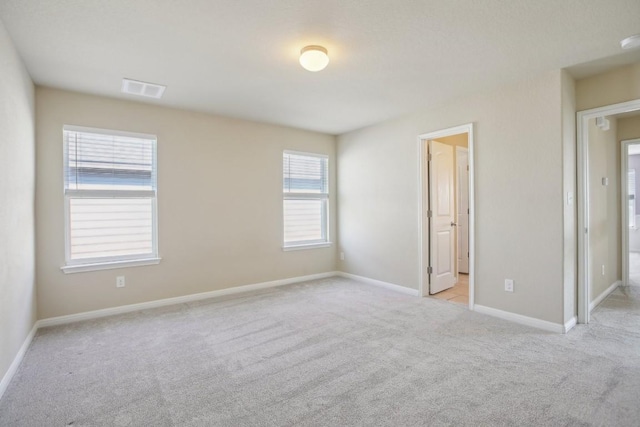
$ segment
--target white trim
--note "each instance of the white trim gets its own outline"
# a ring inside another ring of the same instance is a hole
[[[318,248],[323,248],[330,247],[332,246],[332,242],[324,242],[320,243],[307,244],[297,245],[293,245],[285,246],[281,249],[284,251],[289,251],[304,250]]]
[[[39,327],[39,322],[35,322],[31,330],[25,339],[25,340],[15,356],[13,361],[0,382],[0,400],[7,389],[10,383],[18,369]]]
[[[67,131],[72,132],[89,133],[105,135],[110,136],[118,136],[135,138],[146,139],[157,141],[157,136],[152,134],[139,133],[119,130],[115,130],[99,128],[88,127],[72,125],[63,125],[63,132]]]
[[[428,198],[428,190],[425,182],[427,177],[426,156],[428,151],[425,147],[427,141],[440,138],[464,133],[468,134],[468,139],[469,191],[469,303],[469,310],[474,310],[475,298],[475,177],[475,156],[474,152],[475,138],[474,123],[469,123],[463,125],[418,135],[418,156],[420,180],[418,188],[419,234],[420,238],[419,243],[419,295],[428,296],[428,280],[426,276],[427,267],[424,262],[424,256],[428,251],[428,227],[425,223]]]
[[[395,291],[399,292],[413,296],[419,296],[419,290],[403,286],[366,277],[344,272],[337,272],[337,275],[341,277],[350,279],[377,286],[386,288]]]
[[[121,268],[153,265],[160,264],[161,258],[157,257],[152,258],[125,260],[86,264],[68,265],[61,267],[61,270],[66,274],[86,272]]]
[[[328,154],[309,152],[304,152],[300,151],[288,150],[284,149],[283,152],[285,154],[289,154],[305,156],[311,156],[323,158],[328,160],[329,159],[329,155]]]
[[[514,313],[476,304],[473,310],[479,313],[484,314],[524,325],[556,333],[565,333],[566,326],[559,323],[555,323]]]
[[[604,291],[589,304],[589,312],[593,311],[602,301],[620,286],[622,286],[622,281],[618,280],[618,281],[614,282],[611,286]]]
[[[212,291],[140,303],[121,306],[74,314],[43,319],[39,321],[39,327],[46,327],[70,323],[120,314],[141,310],[167,306],[223,296],[243,293],[256,290],[269,288],[307,281],[337,276],[338,272],[323,273],[277,280],[247,285],[233,287]]]
[[[629,191],[628,187],[629,157],[628,151],[630,146],[640,144],[640,138],[621,141],[621,169],[620,167],[621,183],[620,187],[621,195],[621,225],[622,237],[621,241],[622,245],[622,285],[626,287],[629,283],[629,264],[628,266],[629,255]]]
[[[564,324],[564,331],[565,335],[567,333],[576,326],[577,322],[577,317],[575,316],[574,315],[571,319]]]
[[[589,303],[590,286],[589,281],[589,236],[588,232],[589,216],[589,195],[588,182],[589,174],[588,121],[595,118],[640,110],[640,99],[606,106],[583,111],[577,112],[577,148],[578,198],[578,323],[588,323],[590,314]]]

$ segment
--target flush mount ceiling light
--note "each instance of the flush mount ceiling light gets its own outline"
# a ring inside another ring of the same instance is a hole
[[[327,49],[321,46],[314,45],[310,45],[303,48],[301,50],[299,61],[302,67],[309,71],[315,72],[319,71],[323,69],[327,66],[329,62],[329,58],[327,53]]]
[[[166,86],[123,78],[121,90],[123,93],[159,99],[161,98],[166,88]]]
[[[640,47],[640,34],[636,34],[626,38],[620,42],[622,49],[631,49],[635,48]]]

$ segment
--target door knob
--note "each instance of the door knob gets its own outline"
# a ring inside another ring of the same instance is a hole
[[[458,225],[454,222],[451,222],[451,226],[456,226]]]

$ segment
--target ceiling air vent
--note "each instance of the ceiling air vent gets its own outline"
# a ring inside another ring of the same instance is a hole
[[[124,78],[122,82],[122,86],[121,90],[123,93],[159,99],[161,98],[166,88],[166,86],[145,82],[138,81]]]

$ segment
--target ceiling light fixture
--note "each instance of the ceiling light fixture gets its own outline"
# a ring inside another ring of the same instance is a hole
[[[622,50],[623,49],[631,49],[635,48],[640,47],[640,34],[636,34],[631,36],[624,39],[620,42]]]
[[[301,49],[299,61],[302,67],[309,71],[316,72],[322,70],[327,66],[329,62],[329,58],[327,53],[327,49],[321,46],[314,45],[310,45],[305,47]]]

